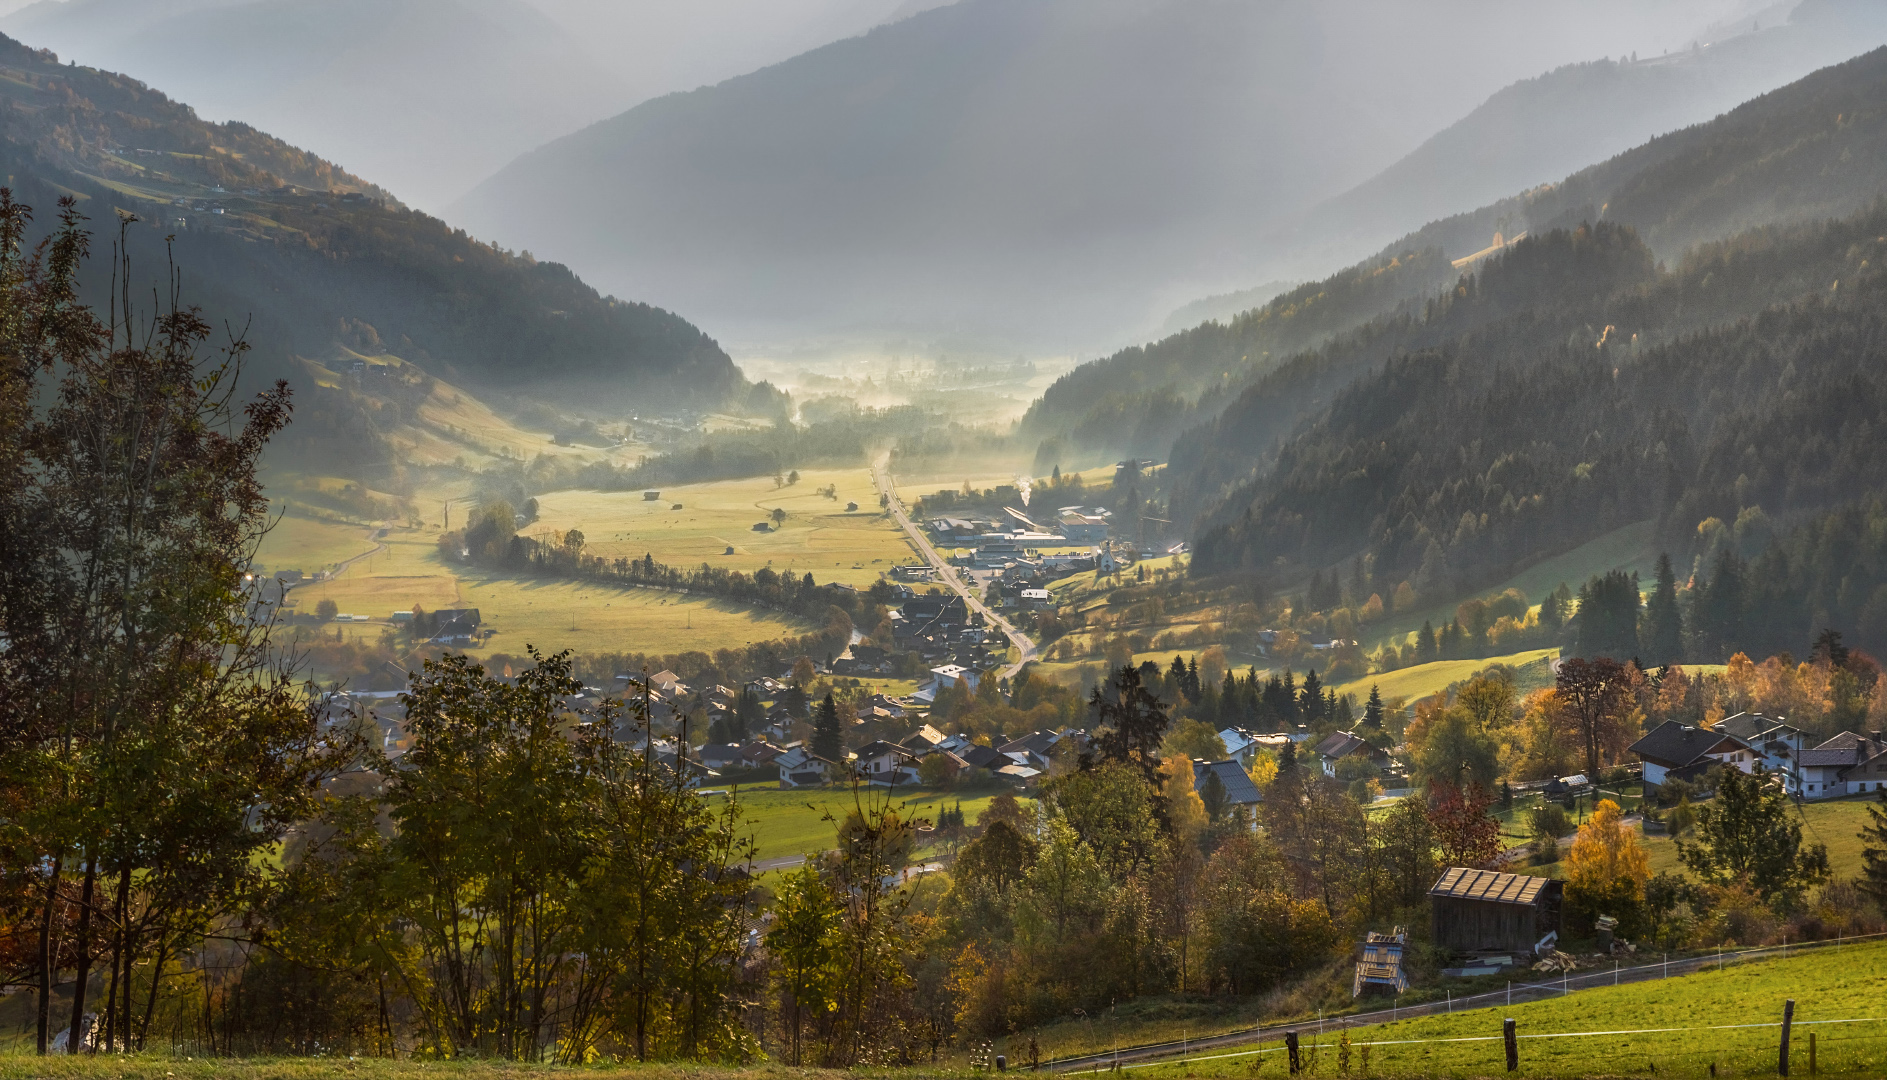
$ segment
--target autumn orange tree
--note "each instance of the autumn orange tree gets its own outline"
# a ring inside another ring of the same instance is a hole
[[[1613,800],[1601,800],[1590,818],[1577,830],[1567,863],[1566,900],[1572,913],[1589,921],[1603,914],[1618,918],[1628,932],[1635,932],[1643,906],[1645,884],[1650,878],[1648,858],[1634,831],[1624,823],[1621,808]]]

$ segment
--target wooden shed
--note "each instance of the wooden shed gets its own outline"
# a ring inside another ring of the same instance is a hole
[[[1531,953],[1542,937],[1559,930],[1562,882],[1552,879],[1454,867],[1446,869],[1430,891],[1433,944],[1462,953],[1491,950]]]

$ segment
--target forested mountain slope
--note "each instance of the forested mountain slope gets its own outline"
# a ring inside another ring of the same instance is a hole
[[[1665,136],[1563,182],[1412,234],[1404,244],[1465,247],[1500,225],[1566,233],[1545,244],[1524,242],[1502,257],[1472,266],[1455,289],[1418,313],[1383,318],[1315,350],[1290,358],[1234,392],[1222,415],[1177,440],[1172,450],[1174,520],[1206,515],[1202,529],[1244,531],[1243,515],[1291,454],[1293,432],[1328,429],[1321,413],[1345,386],[1377,376],[1385,362],[1429,349],[1493,350],[1515,364],[1528,364],[1568,341],[1598,342],[1606,325],[1628,326],[1644,349],[1789,301],[1840,276],[1818,265],[1772,279],[1738,280],[1733,289],[1721,276],[1628,324],[1618,313],[1620,290],[1645,285],[1579,270],[1570,232],[1584,222],[1600,223],[1588,236],[1624,236],[1610,225],[1628,223],[1646,269],[1670,248],[1726,237],[1757,224],[1855,213],[1887,190],[1887,50],[1877,50],[1748,103],[1708,124]],[[1213,539],[1203,561],[1226,567],[1261,558],[1242,540],[1228,547]],[[1491,314],[1472,340],[1456,321],[1477,310]],[[1504,292],[1511,307],[1495,313],[1484,297]],[[1529,284],[1521,270],[1531,263],[1543,277]],[[1396,557],[1422,562],[1426,551]],[[1290,484],[1312,483],[1300,474]]]
[[[1476,586],[1527,560],[1568,548],[1629,522],[1658,517],[1675,534],[1712,517],[1730,521],[1754,506],[1775,519],[1833,507],[1876,489],[1887,472],[1886,314],[1887,203],[1847,221],[1756,232],[1699,250],[1673,273],[1653,273],[1650,253],[1627,227],[1603,225],[1531,239],[1461,286],[1448,306],[1475,305],[1490,290],[1532,294],[1517,314],[1438,344],[1406,349],[1339,392],[1330,408],[1284,443],[1271,466],[1220,504],[1202,524],[1196,564],[1203,572],[1286,562],[1319,566],[1367,553],[1380,573],[1446,592]],[[1242,401],[1209,432],[1188,435],[1193,476],[1233,436],[1252,402]],[[1740,308],[1752,313],[1729,321],[1721,314]]]
[[[1692,244],[1721,239],[1751,227],[1849,215],[1870,203],[1882,191],[1887,172],[1887,50],[1877,49],[1750,101],[1709,122],[1667,134],[1564,179],[1426,226],[1397,242],[1396,248],[1438,245],[1456,255],[1480,248],[1494,231],[1504,228],[1508,235],[1601,220],[1631,224],[1660,259],[1673,260]]]
[[[1243,385],[1252,374],[1343,331],[1427,297],[1454,279],[1455,271],[1438,247],[1379,257],[1315,283],[1305,284],[1226,322],[1211,321],[1144,346],[1131,347],[1071,371],[1052,384],[1024,416],[1022,434],[1041,442],[1037,471],[1045,471],[1064,457],[1104,450],[1139,456],[1163,456],[1178,433],[1210,416],[1231,389]]]
[[[328,163],[242,124],[209,124],[163,94],[122,76],[59,63],[55,56],[0,37],[0,161],[17,198],[34,206],[42,224],[51,222],[58,196],[72,194],[97,233],[110,234],[121,211],[142,219],[129,230],[135,296],[147,296],[166,273],[165,237],[174,235],[177,263],[184,268],[184,301],[201,305],[213,322],[248,327],[260,375],[296,377],[293,355],[324,355],[341,339],[394,352],[471,385],[532,388],[539,393],[637,394],[642,401],[720,403],[743,383],[727,354],[697,328],[664,310],[599,295],[564,267],[508,253],[390,200],[384,192]],[[102,288],[110,260],[97,260],[90,287]]]
[[[1673,11],[1616,0],[1523,7],[1467,0],[1410,5],[1397,0],[1328,0],[1315,4],[1256,4],[1235,0],[962,0],[715,86],[652,100],[519,158],[454,208],[481,234],[558,257],[605,286],[678,306],[746,336],[859,334],[890,329],[1068,346],[1115,339],[1157,319],[1188,281],[1211,280],[1244,263],[1270,224],[1371,176],[1512,79],[1670,34]],[[1420,56],[1420,89],[1411,89],[1410,56]]]

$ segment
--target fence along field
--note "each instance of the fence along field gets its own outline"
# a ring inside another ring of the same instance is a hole
[[[1874,935],[1863,939],[1723,952],[1546,977],[1524,972],[1507,989],[1400,1010],[1395,1004],[1348,1017],[1305,1018],[1298,1023],[1197,1042],[1113,1050],[1047,1064],[1059,1072],[1132,1071],[1146,1078],[1306,1074],[1384,1077],[1477,1076],[1595,1076],[1716,1077],[1778,1075],[1784,1031],[1789,1031],[1788,1075],[1887,1076],[1887,939]],[[1513,1019],[1517,1067],[1509,1072],[1504,1021]],[[1288,1064],[1295,1041],[1298,1069]]]

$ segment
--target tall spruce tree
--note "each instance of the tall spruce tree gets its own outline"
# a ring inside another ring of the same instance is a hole
[[[1381,730],[1384,725],[1384,708],[1378,686],[1373,684],[1370,693],[1364,712],[1363,719],[1364,725],[1375,730]]]
[[[1683,659],[1683,629],[1676,588],[1675,574],[1668,554],[1660,553],[1656,569],[1656,583],[1651,597],[1645,608],[1640,635],[1641,658],[1649,665],[1667,665]]]
[[[839,762],[843,754],[843,734],[834,699],[828,692],[820,702],[816,712],[812,742],[813,753],[829,761]]]
[[[1325,718],[1325,706],[1322,684],[1313,668],[1307,672],[1301,688],[1299,700],[1299,713],[1301,722],[1314,725],[1322,722]]]

